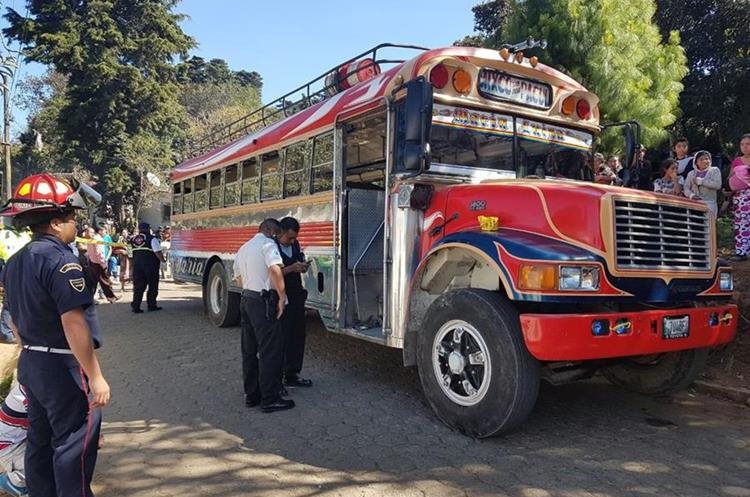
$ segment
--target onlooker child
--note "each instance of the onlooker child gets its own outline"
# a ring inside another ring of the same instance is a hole
[[[675,139],[672,150],[673,150],[674,156],[678,163],[678,173],[684,180],[687,179],[687,175],[694,167],[693,156],[688,156],[689,148],[689,143],[687,138],[680,136]]]
[[[27,432],[29,424],[27,410],[27,400],[21,384],[15,383],[9,392],[0,409],[0,468],[3,472],[0,476],[0,491],[4,492],[13,496],[23,496],[27,494],[24,466],[24,462]]]
[[[707,204],[714,216],[718,215],[717,195],[722,185],[721,171],[718,167],[712,166],[711,156],[709,152],[703,150],[696,153],[693,161],[694,169],[689,172],[685,184],[685,196],[689,198],[700,200]]]
[[[730,259],[737,261],[746,260],[750,251],[750,134],[744,134],[740,141],[740,155],[732,161],[729,181],[729,186],[733,192],[735,236],[735,255]]]
[[[655,192],[681,196],[682,194],[682,179],[678,174],[678,165],[676,159],[666,159],[661,163],[660,168],[661,177],[657,178],[653,184]]]

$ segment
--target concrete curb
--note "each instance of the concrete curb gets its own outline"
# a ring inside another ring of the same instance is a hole
[[[705,381],[699,380],[692,384],[693,388],[697,391],[717,396],[728,399],[746,406],[750,406],[750,390],[736,387],[729,387]]]

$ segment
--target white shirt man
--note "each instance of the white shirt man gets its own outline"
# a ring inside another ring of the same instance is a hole
[[[259,233],[241,246],[234,259],[233,268],[234,275],[239,278],[243,290],[259,292],[272,289],[269,269],[273,266],[284,266],[275,241],[262,233]]]
[[[260,232],[242,246],[235,257],[233,268],[236,279],[243,289],[241,303],[241,314],[242,334],[241,338],[243,379],[246,406],[253,407],[260,405],[262,411],[268,413],[281,410],[291,409],[295,405],[293,401],[282,397],[282,370],[284,355],[284,339],[280,318],[283,314],[286,300],[284,280],[282,271],[283,261],[273,237],[280,229],[278,221],[270,218],[261,223]]]

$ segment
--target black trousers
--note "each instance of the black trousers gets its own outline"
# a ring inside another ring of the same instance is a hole
[[[86,267],[87,279],[91,286],[92,293],[96,294],[97,286],[100,285],[105,296],[110,299],[115,297],[115,295],[111,285],[111,281],[103,267],[95,263],[89,263]]]
[[[23,350],[20,355],[18,370],[20,383],[24,386],[27,395],[29,426],[25,456],[25,478],[30,495],[37,497],[50,497],[71,496],[94,497],[90,486],[97,457],[101,420],[101,410],[89,408],[88,383],[76,359],[71,355],[55,354],[43,352]]]
[[[244,292],[241,299],[241,344],[244,392],[249,399],[260,399],[261,404],[271,404],[279,399],[282,386],[281,378],[283,362],[283,348],[284,344],[280,321],[276,319],[276,307],[272,306],[267,315],[266,302],[258,296],[251,296]]]
[[[288,300],[288,304],[281,319],[284,338],[284,373],[289,376],[299,374],[302,370],[304,355],[306,336],[306,330],[305,305],[307,294],[306,292],[292,294],[287,294]]]
[[[133,299],[131,307],[135,309],[140,308],[144,293],[148,287],[147,294],[147,307],[150,309],[157,307],[157,300],[159,280],[159,264],[149,264],[145,265],[137,264],[133,264]]]

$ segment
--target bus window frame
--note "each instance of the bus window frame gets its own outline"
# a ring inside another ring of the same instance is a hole
[[[260,158],[257,154],[253,156],[248,157],[239,162],[239,168],[238,175],[240,183],[240,188],[239,205],[250,205],[260,203],[261,174],[260,163]],[[245,181],[252,181],[255,183],[254,188],[255,200],[245,200]],[[251,177],[253,178],[245,177],[244,173],[246,162],[255,160],[254,165],[257,174]]]
[[[184,182],[181,181],[173,183],[172,188],[172,214],[182,214],[183,206],[183,183]],[[176,201],[179,200],[179,209],[175,209]],[[178,187],[179,191],[177,194],[175,191]]]
[[[208,172],[207,182],[208,188],[208,210],[220,209],[224,207],[224,168],[223,168]],[[212,204],[214,197],[213,190],[218,187],[218,191],[217,195],[219,200],[218,205],[214,206]],[[212,186],[212,183],[215,177],[218,177],[218,186]]]
[[[240,180],[241,172],[240,163],[238,162],[225,166],[223,169],[223,176],[222,199],[224,207],[238,205],[241,203],[241,178]],[[230,185],[237,190],[239,185],[239,192],[235,191],[235,202],[227,202],[227,192]],[[227,182],[227,174],[232,167],[236,168],[235,178],[235,182]]]
[[[210,180],[209,173],[203,173],[193,177],[193,212],[201,212],[209,210],[209,202]],[[197,201],[198,199],[198,190],[196,184],[196,180],[200,179],[202,177],[205,182],[204,188],[200,192],[206,192],[205,204],[202,208],[198,209]]]
[[[291,198],[301,196],[308,195],[310,191],[309,185],[310,185],[309,177],[312,159],[312,150],[313,148],[312,139],[306,139],[289,145],[283,149],[284,153],[283,179],[282,186],[282,198]],[[289,149],[300,146],[304,146],[304,152],[302,165],[299,169],[289,170]],[[302,179],[300,182],[300,192],[290,196],[287,191],[288,179],[288,174],[294,174],[302,172]],[[307,173],[307,178],[304,177]]]
[[[191,213],[195,212],[194,197],[194,176],[183,181],[183,213]],[[189,184],[190,192],[185,194],[185,187],[188,182]],[[186,205],[189,205],[189,209],[186,209]]]
[[[259,155],[260,171],[260,186],[259,201],[260,203],[282,199],[284,191],[284,149],[272,150]],[[270,180],[274,176],[280,178],[279,192],[276,196],[265,198],[264,195],[264,179],[268,176]],[[264,171],[264,166],[267,156],[275,153],[279,156],[277,159],[279,167],[278,171],[272,174],[265,175]]]
[[[310,161],[310,183],[309,190],[311,194],[333,191],[334,185],[333,181],[335,157],[334,142],[334,131],[332,130],[320,134],[313,137],[313,143]],[[331,184],[330,188],[317,190],[315,189],[316,185],[315,180],[315,171],[321,169],[326,165],[330,165],[331,179]],[[321,140],[330,138],[330,161],[322,162],[318,164],[315,163],[317,148]]]

